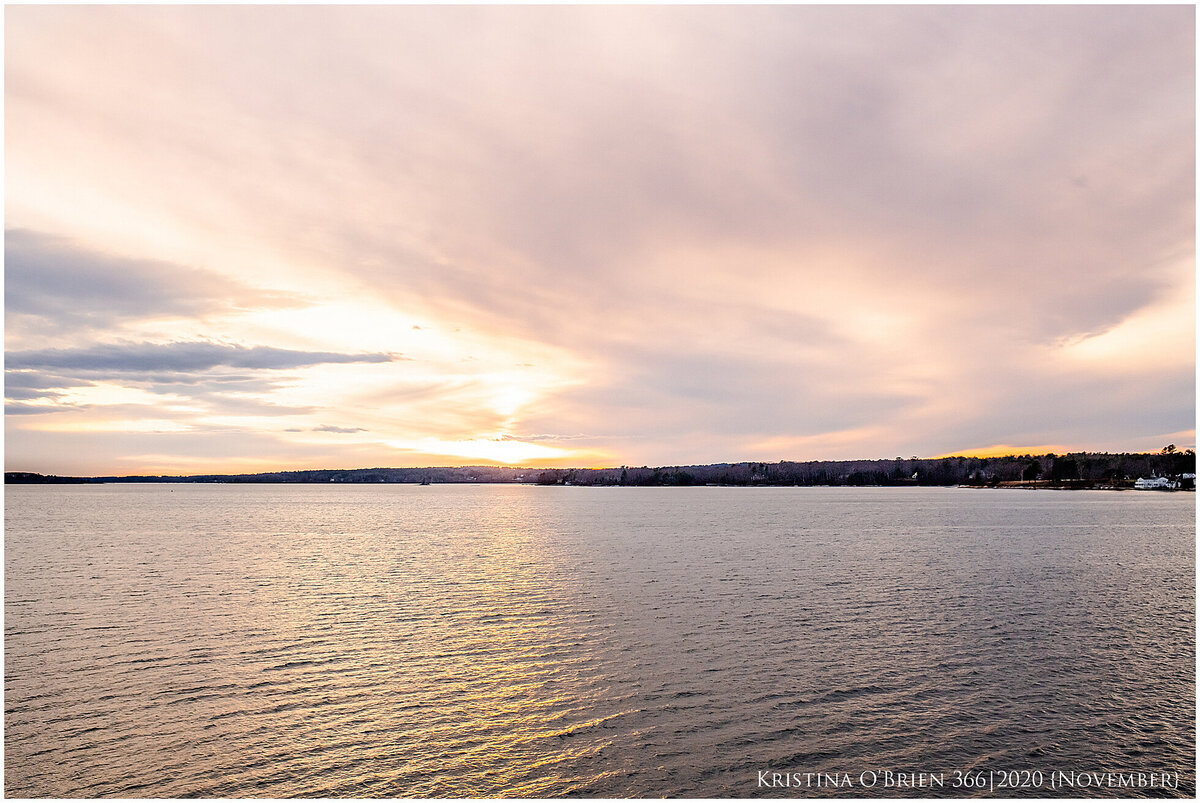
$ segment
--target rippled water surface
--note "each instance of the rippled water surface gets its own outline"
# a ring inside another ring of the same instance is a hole
[[[1191,494],[944,489],[552,488],[521,486],[112,485],[108,486],[8,486],[5,497],[5,792],[10,796],[756,796],[976,794],[949,787],[954,771],[1180,772],[1179,790],[1075,790],[1074,796],[1192,794],[1195,789],[1195,497]],[[946,789],[865,788],[857,782],[868,771],[945,772]],[[851,788],[762,786],[759,771],[851,776]],[[1068,794],[1040,788],[1017,794]]]

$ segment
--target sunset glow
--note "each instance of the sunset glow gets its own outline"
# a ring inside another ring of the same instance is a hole
[[[452,456],[488,463],[515,464],[561,460],[572,455],[569,450],[501,439],[480,439],[464,441],[441,441],[433,439],[422,439],[409,442],[400,441],[388,442],[389,446],[411,454]]]
[[[616,466],[992,453],[996,450],[1149,450],[1195,446],[1194,29],[1192,7],[630,7],[14,6],[6,9],[6,468],[80,474],[471,464]]]

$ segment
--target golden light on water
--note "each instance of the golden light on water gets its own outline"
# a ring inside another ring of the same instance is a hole
[[[1180,494],[1030,494],[1006,508],[991,491],[886,488],[560,490],[517,485],[219,484],[11,486],[6,503],[6,706],[6,790],[15,797],[310,798],[436,797],[741,798],[753,795],[761,763],[800,755],[885,756],[906,767],[938,748],[951,767],[1028,754],[1032,744],[1058,765],[1081,760],[1156,761],[1190,775],[1194,721],[1193,605],[1194,505]],[[1080,544],[1157,575],[1155,583],[1130,583],[1128,567],[1080,559]],[[1149,627],[1162,642],[1156,649],[1120,648]],[[1030,632],[1062,634],[1064,620],[1076,629],[1066,647]],[[999,725],[973,741],[981,716]],[[1138,726],[1112,729],[1114,715]]]

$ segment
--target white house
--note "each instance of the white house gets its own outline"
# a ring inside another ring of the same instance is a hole
[[[1140,478],[1135,481],[1134,488],[1143,490],[1150,489],[1155,489],[1168,490],[1178,488],[1178,483],[1172,481],[1165,477],[1154,477],[1150,478]]]

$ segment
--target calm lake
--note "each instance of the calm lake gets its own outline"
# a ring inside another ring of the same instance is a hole
[[[5,792],[9,797],[792,796],[1192,796],[1195,791],[1195,494],[898,488],[617,488],[361,485],[102,485],[5,488]],[[1115,773],[1174,773],[1179,786],[1118,787]],[[896,787],[900,773],[941,775],[945,786]],[[1017,789],[956,787],[999,776]]]

